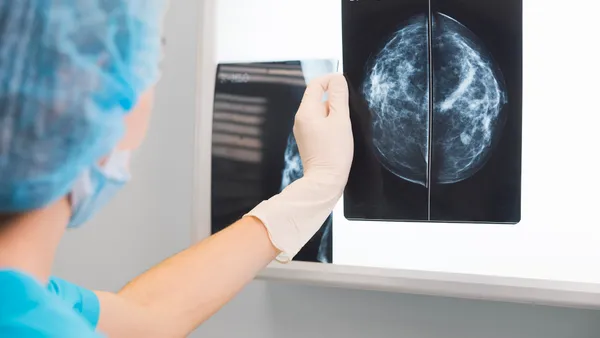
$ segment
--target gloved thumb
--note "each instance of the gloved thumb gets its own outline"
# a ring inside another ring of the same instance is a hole
[[[344,76],[340,74],[336,74],[332,76],[329,82],[327,90],[328,95],[328,99],[327,103],[328,107],[328,116],[335,118],[341,118],[345,119],[349,118],[349,91],[347,82]]]
[[[348,100],[347,85],[345,78],[340,74],[330,74],[315,79],[310,82],[306,89],[298,114],[301,117],[327,117],[330,112],[330,107],[334,106],[335,107],[339,106],[338,101],[344,101],[346,105]],[[325,94],[328,94],[328,101],[324,100]]]

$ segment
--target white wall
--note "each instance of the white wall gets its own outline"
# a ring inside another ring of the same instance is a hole
[[[91,288],[116,290],[130,279],[166,257],[185,248],[189,244],[192,227],[193,128],[195,104],[195,75],[196,45],[199,1],[173,1],[167,24],[168,59],[149,138],[134,160],[134,181],[93,223],[80,230],[68,234],[60,251],[55,273]],[[340,337],[347,338],[375,337],[432,338],[600,338],[600,312],[472,301],[347,290],[329,289],[261,282],[254,282],[220,313],[202,327],[194,337],[227,338],[276,338]]]

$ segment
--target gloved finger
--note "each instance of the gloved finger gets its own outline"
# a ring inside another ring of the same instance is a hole
[[[321,117],[325,117],[328,116],[328,106],[323,98],[329,88],[331,80],[338,75],[334,74],[330,74],[315,79],[310,82],[305,91],[298,114],[301,115]]]
[[[328,112],[329,116],[336,118],[342,118],[346,119],[349,118],[349,91],[347,82],[344,76],[340,74],[335,74],[330,80],[327,88],[328,98],[327,105],[328,103]]]

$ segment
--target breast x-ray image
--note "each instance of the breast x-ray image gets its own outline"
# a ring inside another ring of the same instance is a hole
[[[212,232],[216,233],[239,219],[262,201],[278,193],[290,184],[303,176],[303,168],[296,141],[292,132],[295,114],[300,105],[307,83],[316,77],[337,71],[338,62],[334,60],[305,60],[301,61],[225,64],[218,65],[214,103],[212,144],[212,201],[211,205]],[[298,261],[332,263],[332,216],[329,216],[319,231],[299,253],[294,259]]]
[[[395,0],[361,1],[343,0],[343,34],[344,68],[351,92],[351,114],[355,138],[355,157],[344,199],[344,213],[348,219],[363,220],[499,223],[519,223],[521,215],[522,17],[522,0]]]

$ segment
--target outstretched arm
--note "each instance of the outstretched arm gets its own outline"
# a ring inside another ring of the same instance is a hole
[[[295,120],[294,131],[304,168],[304,176],[288,186],[279,194],[260,204],[247,215],[235,224],[160,264],[134,280],[117,294],[98,293],[101,302],[99,329],[113,337],[184,337],[212,315],[226,303],[263,268],[276,258],[283,263],[290,261],[317,231],[328,216],[341,196],[348,177],[353,155],[353,139],[349,116],[347,83],[342,75],[330,75],[313,81],[308,87]],[[324,93],[328,93],[328,101],[323,101]]]
[[[185,337],[224,305],[278,255],[278,250],[272,245],[265,227],[259,220],[253,217],[246,217],[213,236],[172,257],[135,279],[117,294],[98,292],[101,310],[99,330],[113,337]]]

